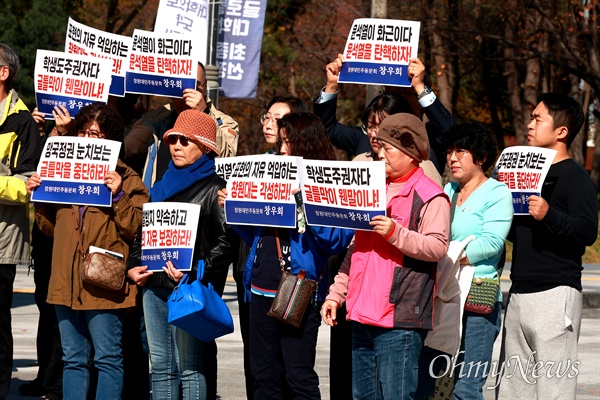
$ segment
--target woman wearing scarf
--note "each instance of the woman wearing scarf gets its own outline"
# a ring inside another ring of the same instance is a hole
[[[224,288],[227,270],[232,258],[223,209],[218,204],[217,192],[226,186],[226,182],[215,174],[216,136],[216,125],[213,118],[198,110],[186,110],[180,114],[173,128],[164,134],[163,140],[169,147],[172,159],[162,179],[154,184],[150,192],[151,202],[186,202],[201,205],[200,215],[192,265],[196,265],[198,260],[205,260],[205,280],[211,282],[221,295]],[[153,273],[145,266],[140,266],[139,258],[128,265],[139,265],[128,270],[129,277],[137,284],[143,287],[143,304],[152,368],[152,385],[153,399],[179,399],[179,381],[183,386],[183,399],[206,399],[206,386],[203,370],[203,355],[204,343],[188,333],[169,324],[167,302],[174,288],[184,275],[168,260],[162,272]],[[195,267],[190,274],[190,278],[195,279]],[[139,257],[139,251],[135,251],[135,255]]]

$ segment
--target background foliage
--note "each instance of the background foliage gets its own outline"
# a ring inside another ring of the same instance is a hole
[[[387,1],[387,18],[417,20],[422,22],[419,56],[427,66],[436,93],[458,122],[477,121],[490,127],[503,144],[521,144],[526,142],[526,124],[540,94],[548,90],[570,94],[584,105],[588,123],[571,148],[572,157],[583,165],[588,158],[587,166],[596,185],[600,182],[600,135],[594,135],[600,128],[599,100],[600,86],[599,0],[420,0],[411,2]],[[254,154],[266,150],[258,120],[270,99],[275,95],[292,94],[311,102],[325,83],[324,66],[341,52],[353,19],[371,16],[371,0],[269,0],[265,22],[258,93],[257,99],[219,99],[220,108],[234,117],[240,124],[239,154]],[[6,0],[0,18],[0,42],[10,44],[21,57],[22,69],[14,85],[30,107],[34,108],[33,71],[36,49],[63,50],[67,17],[99,29],[129,35],[136,28],[152,30],[159,0]],[[364,85],[341,85],[338,104],[338,117],[341,123],[356,124],[366,102]]]

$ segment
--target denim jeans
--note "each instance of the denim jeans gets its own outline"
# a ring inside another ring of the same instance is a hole
[[[153,399],[175,400],[179,399],[179,380],[181,380],[184,399],[206,399],[206,385],[203,368],[203,359],[204,343],[184,331],[173,326],[168,323],[168,312],[167,301],[173,290],[164,288],[144,288],[143,293],[143,308],[151,362]]]
[[[85,400],[89,389],[90,367],[90,359],[93,349],[94,365],[98,372],[98,384],[96,392],[96,399],[120,399],[122,395],[123,381],[122,330],[124,315],[124,310],[73,310],[67,306],[57,305],[56,311],[62,343],[64,367],[63,372],[63,394],[65,400]]]
[[[487,375],[493,372],[491,363],[494,343],[500,331],[501,321],[501,308],[502,304],[498,301],[492,313],[486,315],[465,311],[463,317],[463,333],[459,355],[456,360],[454,384],[454,399],[484,399],[482,389],[487,379]]]
[[[418,363],[419,355],[426,332],[422,330],[415,330],[384,328],[353,322],[352,327],[352,369],[353,399],[376,399],[380,389],[383,400],[390,400],[413,399],[416,390],[418,377]]]

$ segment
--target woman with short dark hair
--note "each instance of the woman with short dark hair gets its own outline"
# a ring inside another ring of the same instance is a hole
[[[454,181],[447,184],[444,190],[451,200],[451,241],[462,242],[473,236],[473,240],[467,243],[459,259],[461,268],[473,268],[474,280],[481,283],[485,280],[499,280],[503,263],[501,260],[505,241],[512,222],[513,214],[512,196],[505,184],[487,176],[487,172],[494,163],[497,155],[497,145],[494,135],[481,125],[474,123],[453,126],[447,134],[447,163]],[[498,290],[496,303],[492,311],[484,314],[465,307],[461,322],[457,317],[456,324],[462,323],[462,337],[457,337],[456,345],[460,339],[460,347],[455,362],[457,368],[454,372],[454,399],[484,399],[482,389],[487,377],[484,371],[460,371],[460,365],[491,365],[493,346],[500,330],[502,292]],[[446,343],[454,340],[433,330],[433,337],[428,337],[420,362],[420,377],[418,397],[428,398],[432,393],[435,382],[428,373],[431,369],[437,376],[439,371],[453,371],[449,365],[440,365],[440,361],[449,359],[455,354],[445,354],[440,352]],[[432,362],[439,355],[437,362]]]

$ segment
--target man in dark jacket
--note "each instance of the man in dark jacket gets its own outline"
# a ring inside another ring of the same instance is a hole
[[[363,115],[363,127],[344,125],[337,122],[336,113],[338,86],[338,78],[343,62],[342,55],[339,56],[326,67],[327,79],[326,85],[314,101],[314,113],[320,117],[328,132],[332,144],[354,156],[368,152],[373,154],[373,158],[376,159],[377,148],[374,139],[379,127],[381,120],[372,123],[368,112],[377,98],[371,103]],[[419,58],[411,59],[408,70],[414,93],[401,92],[403,88],[389,87],[385,93],[400,94],[407,100],[403,107],[407,109],[397,109],[396,112],[405,112],[414,114],[421,118],[421,112],[426,115],[429,121],[426,125],[427,132],[430,144],[430,159],[441,175],[445,167],[445,148],[443,134],[455,124],[452,116],[426,84],[425,68]],[[412,101],[415,97],[418,102]]]

